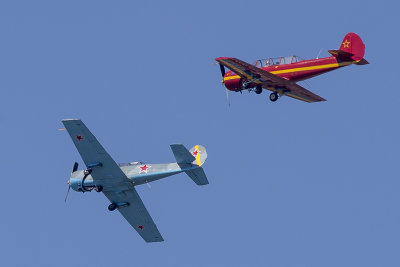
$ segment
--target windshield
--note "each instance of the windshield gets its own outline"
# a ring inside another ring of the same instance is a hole
[[[295,63],[304,60],[297,56],[287,56],[285,57],[272,58],[266,59],[262,59],[258,60],[255,62],[255,66],[260,67],[265,67],[277,65],[290,64]]]

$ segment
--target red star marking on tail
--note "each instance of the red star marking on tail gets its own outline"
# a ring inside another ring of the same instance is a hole
[[[198,156],[196,155],[200,152],[197,150],[195,150],[195,151],[191,153],[195,156]]]
[[[149,166],[145,164],[145,165],[140,167],[140,172],[138,173],[146,172],[144,173],[148,173],[148,169],[152,166]]]
[[[143,225],[139,225],[138,228],[142,230],[144,229],[144,226]]]
[[[76,137],[78,141],[84,140],[83,139],[83,137],[81,135],[77,135]]]
[[[349,48],[350,43],[347,39],[342,43],[344,48]]]

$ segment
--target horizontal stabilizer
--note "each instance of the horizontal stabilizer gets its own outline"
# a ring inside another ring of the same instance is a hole
[[[208,180],[203,169],[203,168],[200,167],[189,171],[184,172],[198,185],[205,185],[209,184]]]
[[[355,54],[352,54],[352,53],[341,50],[329,50],[328,52],[332,55],[339,59],[344,60],[352,60],[352,56]]]
[[[364,65],[369,64],[369,62],[363,58],[364,59],[362,59],[358,62],[354,64],[358,65]]]
[[[351,58],[355,55],[352,53],[340,50],[329,50],[328,52],[340,60],[346,61],[353,60],[355,59]],[[360,65],[364,65],[369,64],[369,62],[363,58],[362,59],[355,63],[355,64]]]
[[[181,144],[172,144],[170,146],[178,164],[191,164],[196,158]]]

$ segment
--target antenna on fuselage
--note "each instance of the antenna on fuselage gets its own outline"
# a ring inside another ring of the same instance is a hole
[[[316,59],[319,59],[319,57],[323,49],[322,47],[317,55]]]
[[[68,195],[69,195],[69,192],[71,188],[70,181],[67,182],[69,186],[67,192],[67,194],[66,194],[64,202],[66,203]]]

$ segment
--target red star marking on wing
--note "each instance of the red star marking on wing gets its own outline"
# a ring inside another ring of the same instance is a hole
[[[149,166],[145,164],[145,165],[140,167],[140,172],[138,173],[146,172],[144,173],[148,173],[148,169],[152,166]]]
[[[199,152],[200,151],[196,150],[195,151],[191,153],[195,156],[197,156]]]
[[[78,141],[84,140],[83,139],[83,137],[81,135],[77,135],[76,137]]]
[[[144,226],[143,225],[139,225],[138,228],[142,230],[144,229]]]

